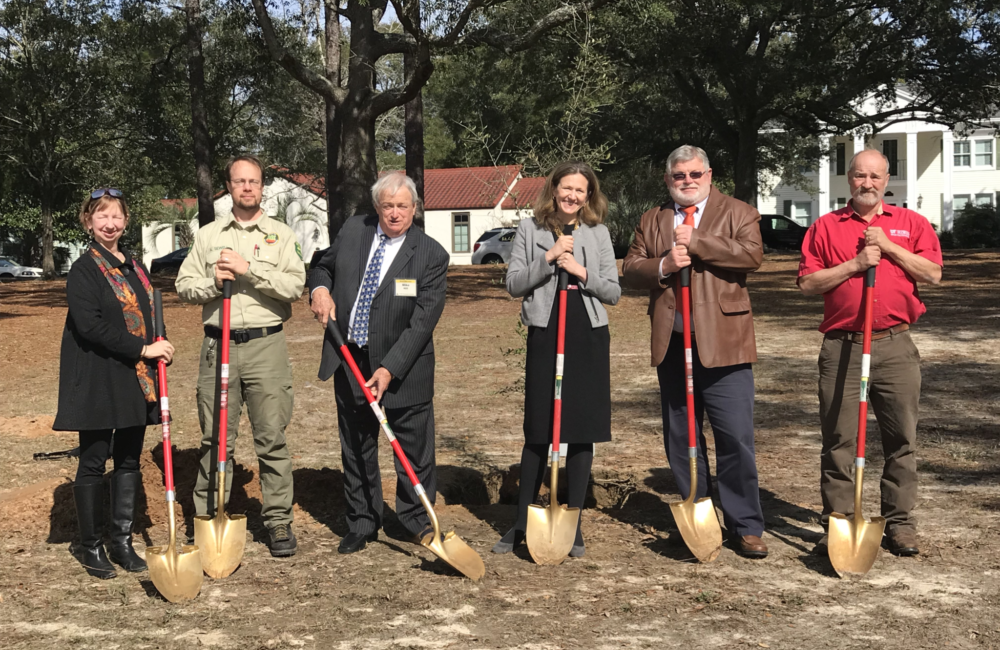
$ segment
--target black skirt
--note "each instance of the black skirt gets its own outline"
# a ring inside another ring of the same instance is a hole
[[[607,442],[611,440],[610,365],[610,337],[608,326],[594,328],[579,290],[568,290],[567,304],[562,395],[561,443],[588,443]],[[524,431],[526,444],[550,444],[552,440],[553,408],[559,299],[557,292],[547,328],[530,327],[527,335]],[[570,283],[575,285],[576,279],[571,276]]]

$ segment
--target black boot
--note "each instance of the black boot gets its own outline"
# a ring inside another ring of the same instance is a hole
[[[72,552],[90,575],[102,579],[116,578],[116,570],[107,557],[102,541],[102,531],[104,519],[103,504],[103,481],[84,485],[74,485],[73,489],[81,537],[81,542]]]
[[[129,572],[141,572],[147,570],[147,564],[134,550],[132,544],[132,531],[137,493],[141,487],[141,474],[137,472],[120,472],[113,475],[111,481],[111,540],[109,546],[111,560]]]

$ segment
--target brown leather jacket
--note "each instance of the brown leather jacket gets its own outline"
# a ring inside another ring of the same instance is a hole
[[[704,367],[721,367],[757,361],[752,311],[746,284],[746,274],[760,268],[763,254],[758,211],[746,203],[723,194],[713,187],[698,227],[693,232],[689,248],[693,258],[691,287],[693,319],[699,358]],[[650,305],[648,311],[652,322],[651,365],[656,367],[664,359],[673,330],[677,275],[668,276],[661,284],[659,277],[659,261],[673,246],[674,202],[670,201],[660,207],[651,209],[643,215],[623,265],[624,277],[631,288],[650,289]]]

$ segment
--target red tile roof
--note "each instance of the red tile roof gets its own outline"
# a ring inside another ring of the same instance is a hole
[[[546,178],[543,177],[520,178],[503,201],[501,208],[505,210],[531,208],[545,184]]]
[[[161,205],[168,208],[173,207],[178,210],[198,206],[198,198],[185,198],[183,199],[163,199],[159,201]]]
[[[496,206],[520,173],[520,166],[511,165],[498,167],[483,167],[425,170],[425,210],[472,209],[488,209]]]

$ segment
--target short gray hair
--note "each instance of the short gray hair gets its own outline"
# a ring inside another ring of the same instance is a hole
[[[890,166],[890,161],[884,154],[884,153],[876,149],[870,148],[865,148],[853,155],[849,162],[848,169],[848,175],[854,169],[856,157],[868,152],[874,152],[879,154],[885,162],[885,170],[887,175],[889,174]]]
[[[701,160],[704,165],[706,171],[710,168],[710,164],[707,154],[702,148],[691,145],[682,145],[671,152],[668,157],[667,162],[667,174],[671,173],[673,168],[677,163],[689,161],[696,158]]]
[[[374,206],[378,207],[382,195],[387,192],[391,197],[404,187],[410,191],[414,204],[419,207],[420,202],[416,186],[413,180],[401,172],[391,172],[383,175],[375,182],[371,189],[371,195]]]

